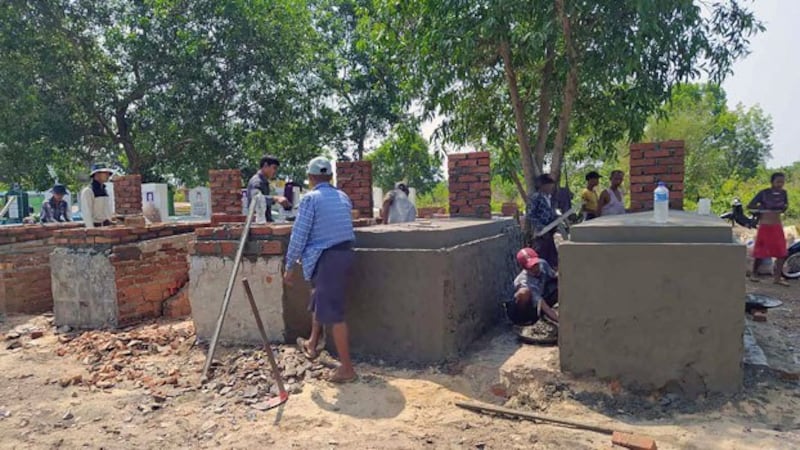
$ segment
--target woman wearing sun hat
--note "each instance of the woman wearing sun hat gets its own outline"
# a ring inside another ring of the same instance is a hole
[[[112,209],[111,198],[107,193],[105,185],[113,174],[113,170],[102,164],[94,164],[90,171],[91,183],[82,190],[80,195],[81,203],[81,213],[86,227],[89,228],[108,226],[112,225]]]

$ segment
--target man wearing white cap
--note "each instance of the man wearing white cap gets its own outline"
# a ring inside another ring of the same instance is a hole
[[[102,164],[94,164],[91,169],[91,183],[81,191],[80,200],[81,212],[85,226],[91,228],[112,225],[112,211],[111,198],[107,193],[105,185],[113,174],[113,171]]]
[[[301,351],[311,360],[318,356],[318,347],[322,333],[322,326],[329,324],[341,365],[329,376],[329,382],[344,383],[354,381],[357,377],[349,355],[348,330],[345,320],[345,299],[347,284],[354,258],[353,245],[355,238],[351,216],[352,204],[347,195],[330,184],[333,172],[331,164],[326,158],[318,157],[309,162],[307,173],[313,190],[301,200],[293,228],[287,253],[284,279],[287,284],[292,285],[292,270],[298,261],[302,262],[304,278],[310,281],[313,287],[309,309],[313,314],[312,332],[308,340],[300,338],[297,343]]]

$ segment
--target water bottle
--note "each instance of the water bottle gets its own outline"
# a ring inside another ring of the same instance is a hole
[[[267,223],[266,216],[266,199],[261,193],[257,193],[254,201],[256,202],[255,209],[255,220],[256,224],[262,225]]]
[[[657,187],[654,192],[654,221],[657,223],[667,223],[669,212],[669,191],[664,182],[659,182]]]

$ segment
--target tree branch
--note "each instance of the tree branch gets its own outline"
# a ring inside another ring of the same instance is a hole
[[[552,38],[547,42],[546,51],[546,61],[542,69],[537,129],[537,138],[534,150],[534,162],[539,168],[543,167],[546,150],[546,144],[549,133],[549,128],[552,111],[552,85],[554,74],[554,58],[555,60]]]
[[[566,140],[569,129],[569,124],[574,103],[577,96],[578,82],[578,64],[576,52],[571,32],[571,26],[569,17],[566,12],[565,7],[565,0],[555,0],[555,7],[557,15],[561,25],[565,45],[567,53],[568,70],[564,88],[564,96],[561,109],[559,116],[558,127],[554,141],[551,166],[551,176],[558,182],[560,175],[564,153]]]

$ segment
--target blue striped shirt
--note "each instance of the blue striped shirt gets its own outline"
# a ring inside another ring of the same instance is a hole
[[[317,263],[323,251],[336,245],[346,242],[355,240],[351,215],[352,203],[346,194],[327,183],[319,183],[310,194],[305,195],[300,203],[297,217],[293,226],[290,242],[286,257],[286,272],[290,271],[298,261],[302,259],[304,278],[310,281]]]

